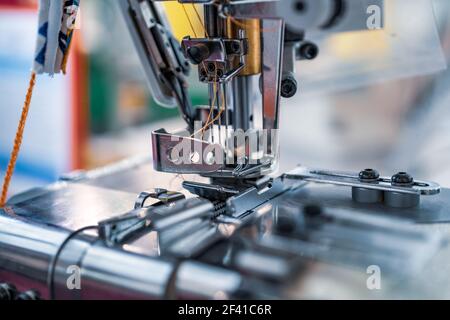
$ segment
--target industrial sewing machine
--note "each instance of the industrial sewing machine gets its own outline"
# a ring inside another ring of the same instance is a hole
[[[424,225],[450,221],[450,192],[431,182],[417,180],[404,171],[383,177],[374,169],[339,172],[301,167],[282,174],[276,173],[279,154],[280,102],[297,94],[298,84],[294,75],[296,61],[316,59],[320,49],[308,35],[312,30],[315,34],[367,30],[368,7],[383,8],[383,0],[296,0],[234,1],[184,0],[180,3],[203,5],[204,29],[202,35],[188,34],[180,44],[172,35],[164,14],[156,1],[140,0],[119,0],[120,6],[136,46],[153,95],[163,106],[178,106],[187,127],[175,133],[159,130],[152,133],[153,158],[138,158],[93,171],[67,175],[59,182],[46,188],[33,190],[12,198],[0,217],[0,298],[42,299],[137,299],[358,298],[406,298],[449,297],[450,282],[441,268],[449,255],[444,235]],[[193,64],[198,68],[199,81],[209,86],[210,106],[192,106],[188,94],[187,78]],[[188,174],[191,181],[182,181],[183,192],[170,191],[169,182],[175,174]],[[74,271],[79,270],[79,286],[70,284]],[[382,286],[368,279],[379,275]]]

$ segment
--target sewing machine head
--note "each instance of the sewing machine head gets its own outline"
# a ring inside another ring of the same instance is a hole
[[[202,34],[196,34],[195,29],[179,43],[172,35],[162,12],[154,1],[140,0],[122,0],[122,5],[134,39],[154,97],[159,103],[169,106],[178,105],[188,129],[177,133],[168,133],[164,130],[153,132],[153,152],[155,168],[159,171],[182,174],[194,173],[216,178],[248,179],[261,177],[276,170],[279,155],[278,140],[280,105],[282,98],[291,98],[299,91],[295,73],[295,61],[300,60],[310,60],[316,58],[320,49],[311,41],[306,40],[309,32],[313,31],[316,36],[325,33],[368,29],[368,7],[383,8],[383,1],[324,0],[230,1],[180,0],[179,2],[193,7],[198,15],[191,19],[201,19],[200,14],[203,10]],[[209,86],[209,106],[192,106],[187,93],[187,78],[192,64],[198,67],[199,81]]]

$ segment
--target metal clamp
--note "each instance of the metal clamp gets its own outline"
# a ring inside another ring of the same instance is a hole
[[[292,171],[281,176],[283,180],[301,180],[310,182],[352,187],[352,192],[353,198],[356,202],[365,203],[374,203],[384,201],[385,204],[391,207],[402,208],[414,207],[419,204],[421,196],[428,196],[440,194],[440,187],[437,183],[425,181],[414,180],[407,174],[402,172],[392,177],[381,177],[375,170],[369,169],[364,170],[359,173],[353,173],[313,169],[305,167],[298,167]],[[398,177],[400,181],[396,181]],[[365,175],[372,174],[372,176]]]
[[[109,246],[119,245],[137,239],[149,231],[162,231],[178,224],[192,219],[212,216],[214,209],[213,204],[209,201],[200,198],[186,199],[180,194],[174,193],[162,192],[160,195],[161,201],[152,206],[142,208],[140,206],[136,209],[123,215],[99,222],[99,237]],[[142,204],[150,193],[142,193],[138,201]],[[166,198],[166,194],[170,194],[173,196]],[[165,199],[169,199],[165,202]]]

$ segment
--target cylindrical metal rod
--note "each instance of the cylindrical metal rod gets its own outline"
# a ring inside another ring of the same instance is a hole
[[[252,84],[253,76],[244,76],[242,77],[237,77],[233,80],[232,84],[233,88],[233,129],[236,130],[241,129],[245,131],[251,128],[252,104],[252,91],[253,89]]]
[[[220,35],[219,21],[218,17],[219,15],[217,6],[213,4],[209,4],[211,5],[205,5],[204,8],[204,22],[206,31],[208,36],[211,37],[219,37]]]
[[[65,243],[71,232],[65,229],[32,223],[6,216],[0,211],[0,280],[16,285],[19,291],[36,290],[43,299],[51,298],[49,282],[54,282],[54,299],[160,299],[182,297],[189,291],[189,297],[212,299],[218,293],[223,292],[230,296],[235,293],[242,281],[241,275],[237,272],[215,267],[197,262],[185,261],[180,264],[174,259],[140,255],[117,248],[109,248],[94,236],[80,235],[67,242],[60,252],[59,248]],[[73,268],[79,268],[80,282],[81,288],[72,288],[68,285]],[[177,274],[193,264],[196,266],[192,272]],[[53,271],[54,258],[59,251],[59,255]],[[186,287],[186,284],[197,284],[192,287]],[[204,277],[213,273],[216,277]],[[178,279],[174,284],[171,279]],[[231,283],[223,279],[231,279]]]

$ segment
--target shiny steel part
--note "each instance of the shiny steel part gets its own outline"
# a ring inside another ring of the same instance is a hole
[[[219,297],[223,299],[234,297],[244,281],[241,275],[237,272],[189,261],[177,263],[175,259],[149,257],[129,252],[119,248],[108,248],[92,236],[80,236],[70,240],[63,249],[56,264],[53,281],[55,299],[166,299],[187,297],[196,298],[213,299]],[[5,279],[13,279],[18,289],[24,291],[32,288],[38,292],[43,299],[50,299],[50,287],[49,287],[51,264],[58,250],[71,232],[63,229],[21,221],[0,215],[0,278]],[[82,277],[82,290],[70,290],[67,284],[70,268],[79,267]]]
[[[194,262],[188,262],[190,263],[185,263],[180,267],[176,276],[176,286],[177,298],[182,299],[205,299],[208,297],[216,299],[228,299],[234,292],[238,291],[242,284],[242,279],[237,272],[229,271],[224,272],[223,269],[204,265]]]
[[[50,271],[53,260],[58,250],[71,232],[64,229],[29,223],[0,215],[0,276],[5,279],[14,279],[16,285],[20,291],[35,289],[44,300],[51,297],[50,283],[54,282],[54,298],[59,299],[96,299],[144,298],[161,299],[165,297],[166,288],[171,275],[176,270],[172,261],[159,260],[135,255],[121,250],[107,248],[103,246],[93,245],[95,238],[80,236],[70,241],[63,249],[58,259],[52,279]],[[67,271],[69,266],[76,266],[80,268],[83,276],[83,290],[70,290],[67,285],[68,275]]]
[[[184,52],[191,62],[199,65],[199,75],[200,81],[209,83],[210,106],[213,110],[212,101],[216,101],[217,107],[216,113],[221,112],[221,106],[225,109],[225,121],[220,117],[213,123],[204,124],[213,128],[219,127],[219,135],[211,138],[213,143],[219,142],[220,147],[225,148],[225,155],[236,154],[235,150],[247,147],[241,145],[229,152],[222,128],[224,121],[227,135],[229,127],[246,130],[251,129],[261,129],[269,132],[265,157],[257,165],[249,166],[251,155],[247,155],[247,163],[243,165],[221,165],[186,161],[176,164],[168,155],[176,145],[168,139],[177,137],[162,131],[153,133],[155,169],[170,173],[198,173],[206,176],[247,178],[267,175],[276,170],[279,156],[278,135],[273,136],[272,131],[279,130],[280,96],[287,97],[293,96],[297,90],[297,84],[293,75],[293,56],[295,47],[289,47],[284,58],[285,38],[285,29],[294,34],[320,30],[329,32],[367,29],[367,9],[371,6],[383,7],[383,0],[315,0],[297,1],[293,0],[273,1],[268,0],[254,1],[224,1],[180,0],[181,3],[204,4],[204,12],[205,36],[195,40],[187,36],[183,41]],[[167,40],[161,41],[154,33],[150,9],[155,5],[150,1],[128,0],[136,16],[135,22],[139,28],[147,57],[157,67],[152,70],[166,76],[163,71],[168,66],[176,71],[176,63],[170,63],[171,51],[164,55],[164,50],[158,47]],[[190,127],[190,133],[194,133],[192,126],[195,115],[189,106],[183,78],[176,77],[179,83],[169,86],[172,81],[163,81],[178,98],[182,113]],[[259,73],[261,79],[260,84],[262,96],[262,126],[255,128],[253,105],[254,96],[251,76],[257,77]],[[203,160],[203,154],[194,152],[183,156]],[[214,147],[208,142],[196,141],[192,138],[191,143],[196,143],[205,147]],[[221,83],[215,91],[211,83]],[[233,112],[230,117],[228,111],[231,103]]]
[[[51,262],[61,244],[70,233],[66,230],[32,224],[0,215],[0,278],[5,279],[15,279],[15,284],[19,291],[28,290],[32,287],[40,292],[42,298],[46,299],[50,297],[50,292],[48,286],[48,278]],[[77,242],[79,250],[75,250],[75,244],[72,248],[72,256],[80,255],[84,250],[85,242]],[[21,287],[21,283],[26,283],[28,287]]]
[[[301,180],[311,182],[336,185],[341,186],[345,186],[390,192],[394,192],[402,194],[423,195],[435,195],[440,193],[440,186],[434,182],[420,181],[415,181],[411,187],[406,187],[396,186],[391,184],[391,178],[383,177],[379,178],[376,183],[372,182],[365,182],[360,180],[357,173],[350,173],[313,169],[305,167],[298,167],[292,171],[283,175],[283,180]]]
[[[142,1],[134,0],[120,0],[119,4],[136,48],[151,90],[153,96],[160,104],[171,107],[178,106],[185,121],[192,127],[192,118],[193,110],[187,92],[187,77],[190,71],[190,65],[181,52],[179,44],[172,34],[166,22],[157,9],[156,4],[152,1],[146,0]]]
[[[285,193],[298,187],[299,183],[292,186],[288,186],[283,183],[281,179],[277,178],[278,179],[271,180],[262,186],[254,187],[248,189],[238,195],[232,197],[227,200],[227,214],[236,218],[242,218],[251,211],[267,203],[271,200],[280,196]]]
[[[253,165],[247,164],[232,166],[226,166],[224,147],[220,144],[214,144],[206,141],[180,135],[167,133],[164,129],[152,132],[153,159],[154,169],[161,172],[180,174],[199,174],[210,177],[219,177],[250,178],[259,177],[265,173],[270,172],[273,168],[274,160],[269,156],[262,160],[260,164]],[[278,135],[274,134],[275,139],[278,139]],[[212,161],[208,161],[209,157]]]
[[[352,189],[352,196],[353,200],[359,203],[368,204],[378,203],[382,201],[383,201],[384,196],[384,192],[381,190],[376,190],[364,188],[354,187]]]
[[[348,31],[367,30],[367,9],[371,6],[378,6],[382,11],[384,7],[384,0],[304,0],[300,1],[294,0],[270,0],[266,1],[234,1],[223,6],[222,12],[226,16],[230,15],[238,19],[258,18],[261,19],[283,19],[288,29],[299,32],[306,31],[318,31],[323,30],[327,32],[339,32]]]
[[[384,203],[388,206],[394,208],[409,208],[414,207],[419,205],[420,201],[420,195],[418,194],[408,194],[396,192],[385,192],[384,195]]]
[[[443,238],[441,234],[419,229],[412,221],[408,223],[402,219],[391,215],[378,215],[373,212],[357,212],[330,207],[323,207],[321,212],[311,213],[304,207],[295,208],[292,204],[281,204],[278,210],[287,214],[291,214],[296,223],[288,232],[279,231],[261,238],[255,241],[257,247],[279,254],[283,253],[327,261],[339,261],[345,264],[361,267],[366,271],[367,266],[375,261],[384,270],[391,272],[401,271],[403,275],[416,273],[430,259],[443,244]]]
[[[99,237],[109,246],[123,244],[138,238],[144,234],[153,231],[161,231],[185,222],[192,219],[207,218],[213,217],[214,208],[213,204],[206,200],[198,198],[181,200],[163,205],[155,206],[134,210],[121,216],[99,222]]]
[[[245,217],[250,212],[264,205],[287,192],[295,189],[301,186],[301,182],[289,185],[283,183],[280,178],[273,179],[268,177],[265,177],[258,180],[244,182],[240,185],[236,183],[235,186],[229,186],[217,184],[208,184],[192,182],[184,182],[183,186],[192,193],[210,200],[211,201],[221,201],[227,205],[224,209],[227,216],[240,219]]]
[[[194,39],[194,38],[187,37],[182,40],[182,47],[185,54],[190,59],[192,63],[197,64],[199,69],[199,78],[200,82],[209,83],[224,83],[228,82],[238,75],[244,68],[245,64],[244,57],[247,53],[247,49],[248,45],[246,40],[238,38],[233,39],[211,38]]]
[[[244,31],[244,35],[248,41],[248,52],[245,58],[245,65],[244,69],[240,72],[239,76],[244,76],[257,75],[261,73],[261,21],[258,19],[249,19],[243,20],[227,19],[227,32],[228,38],[237,38],[241,34],[240,30]]]
[[[263,20],[263,27],[271,30],[271,32],[263,33],[263,72],[262,76],[263,108],[263,128],[270,131],[279,129],[280,101],[280,89],[283,60],[284,40],[284,22],[281,20]],[[278,154],[278,150],[273,150],[269,149],[268,152],[274,154]],[[273,144],[269,141],[268,147]]]
[[[240,76],[235,78],[232,82],[233,102],[233,120],[232,124],[233,130],[237,130],[241,129],[245,131],[249,130],[252,126],[251,118],[253,113],[253,106],[252,87],[253,76]]]
[[[147,200],[152,199],[158,201],[150,206],[153,206],[163,204],[168,204],[185,199],[184,195],[178,192],[174,192],[168,191],[164,189],[155,189],[151,192],[142,192],[138,197],[135,203],[134,209],[141,209],[147,206],[146,204]]]
[[[181,174],[204,174],[217,172],[224,169],[224,164],[220,164],[220,160],[210,164],[205,161],[205,151],[210,150],[213,145],[208,142],[184,136],[168,133],[162,129],[152,133],[153,160],[155,170],[163,172]],[[185,150],[183,150],[183,144],[190,153],[185,155]],[[222,150],[220,145],[216,145],[218,150]]]
[[[55,298],[62,299],[184,298],[249,298],[240,294],[246,287],[251,297],[268,297],[264,293],[274,289],[274,298],[293,297],[284,295],[286,286],[297,281],[290,277],[283,280],[293,266],[294,275],[308,282],[315,277],[309,273],[326,263],[328,269],[346,265],[345,271],[360,269],[365,283],[367,266],[375,263],[382,268],[384,281],[409,275],[409,271],[421,271],[426,265],[440,278],[447,279],[444,271],[449,250],[440,250],[441,234],[429,224],[422,226],[418,222],[449,222],[450,190],[444,189],[438,197],[423,199],[422,206],[404,211],[378,205],[368,206],[352,202],[343,188],[310,184],[300,180],[284,181],[287,190],[279,196],[268,197],[270,178],[254,181],[253,190],[236,203],[244,214],[238,218],[223,215],[213,219],[197,218],[174,224],[160,232],[152,232],[135,242],[113,248],[108,247],[94,236],[85,235],[74,238],[64,246],[55,268]],[[49,297],[47,284],[50,266],[56,253],[71,231],[116,215],[134,203],[136,190],[148,184],[148,176],[153,183],[169,188],[169,183],[163,174],[153,172],[149,163],[143,160],[140,168],[133,162],[119,170],[100,171],[106,174],[85,174],[86,180],[78,180],[15,198],[14,205],[6,212],[0,211],[0,278],[17,286],[20,291],[36,288],[44,299]],[[68,271],[69,266],[80,266],[82,277],[82,291],[67,289]],[[415,277],[401,280],[402,297],[410,293],[409,284]],[[294,222],[290,229],[280,228],[280,223],[287,215]],[[312,268],[298,269],[292,260],[299,260]],[[346,293],[353,287],[346,282],[337,287]],[[265,282],[266,288],[250,281],[267,279],[276,281]],[[436,251],[443,255],[438,262],[430,260]],[[437,281],[440,288],[450,288],[448,282]],[[312,292],[302,286],[298,290],[306,295]],[[279,257],[288,257],[289,264],[280,263]],[[306,209],[313,203],[319,205],[319,210]],[[267,268],[261,268],[261,262],[267,259]],[[303,187],[293,190],[292,183]],[[392,291],[383,289],[383,297]],[[245,247],[235,247],[237,240]],[[417,277],[425,279],[427,286],[430,282],[428,277]],[[422,297],[423,293],[419,290],[414,295]],[[330,292],[326,298],[334,298]],[[119,194],[115,188],[122,188]],[[284,293],[276,292],[277,287]],[[278,273],[281,268],[287,271]],[[94,195],[86,198],[85,194]]]

